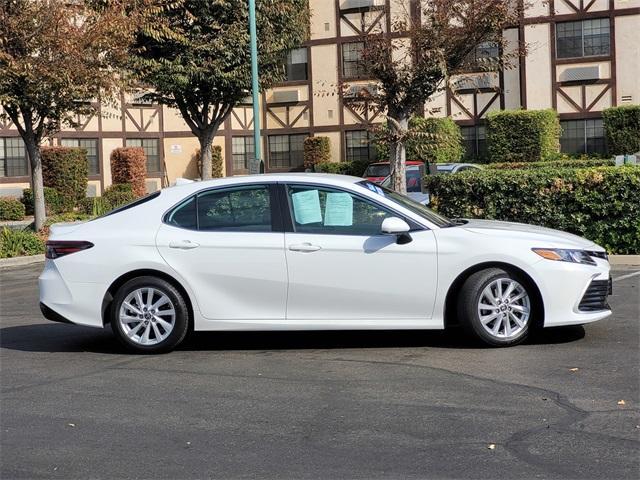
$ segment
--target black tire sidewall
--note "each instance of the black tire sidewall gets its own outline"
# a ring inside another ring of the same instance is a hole
[[[470,276],[464,284],[459,299],[459,311],[462,312],[462,323],[467,331],[486,344],[498,347],[504,347],[516,345],[521,343],[527,338],[532,327],[535,308],[534,304],[535,300],[532,294],[531,289],[527,282],[514,273],[501,269],[495,268],[491,268],[477,272]],[[477,310],[477,306],[483,291],[488,284],[500,278],[508,278],[517,281],[526,291],[531,304],[531,312],[526,325],[522,331],[515,337],[507,339],[501,339],[489,334],[483,327]]]
[[[189,310],[182,294],[170,283],[163,279],[151,276],[138,277],[128,281],[119,288],[112,303],[111,314],[111,327],[118,340],[130,351],[137,353],[165,353],[170,351],[183,341],[187,333],[189,324]],[[119,320],[119,312],[123,301],[132,291],[147,287],[151,287],[167,295],[173,303],[176,314],[174,327],[169,336],[158,344],[148,346],[140,345],[130,340],[123,330]]]

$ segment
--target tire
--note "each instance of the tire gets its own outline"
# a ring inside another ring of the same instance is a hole
[[[189,310],[183,295],[170,283],[162,279],[151,276],[142,276],[128,281],[118,289],[114,298],[111,310],[111,324],[114,334],[123,345],[132,352],[148,354],[165,353],[173,350],[183,341],[188,331],[189,321]]]
[[[460,292],[457,306],[461,322],[466,331],[488,345],[498,347],[514,346],[521,343],[526,339],[534,324],[535,316],[537,310],[532,289],[527,281],[509,271],[497,268],[490,268],[472,274],[464,283]]]

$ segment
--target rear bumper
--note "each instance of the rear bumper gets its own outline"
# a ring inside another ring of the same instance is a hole
[[[40,309],[44,317],[49,320],[56,322],[70,324],[74,324],[70,320],[66,318],[44,304],[44,303],[40,302]]]

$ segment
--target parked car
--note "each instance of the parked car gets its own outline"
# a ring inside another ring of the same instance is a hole
[[[363,178],[375,183],[379,183],[389,176],[391,172],[389,162],[377,162],[369,165],[363,174]],[[406,164],[408,166],[413,165],[417,166],[422,165],[424,166],[424,162],[420,161],[407,161]]]
[[[228,178],[171,186],[86,223],[53,225],[46,247],[46,262],[39,280],[41,310],[48,319],[101,328],[110,325],[116,337],[130,349],[140,352],[166,352],[178,346],[189,330],[441,329],[458,322],[489,345],[506,346],[520,344],[534,327],[583,324],[602,319],[612,314],[606,300],[611,288],[606,250],[591,241],[570,234],[530,225],[492,221],[447,219],[406,197],[361,178],[323,174],[278,174]]]
[[[481,170],[484,168],[478,164],[466,163],[439,163],[436,165],[438,174],[444,174],[459,173],[464,171],[473,170]]]
[[[406,170],[406,184],[407,196],[413,200],[423,205],[428,205],[430,201],[429,194],[424,189],[424,184],[423,180],[425,173],[425,166],[422,162],[420,165],[407,165]],[[391,189],[391,177],[387,176],[380,184],[382,186]]]

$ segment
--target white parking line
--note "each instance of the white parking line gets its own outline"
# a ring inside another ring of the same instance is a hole
[[[618,281],[623,280],[634,277],[640,275],[640,271],[639,271],[628,274],[613,279],[613,282],[617,282]]]

